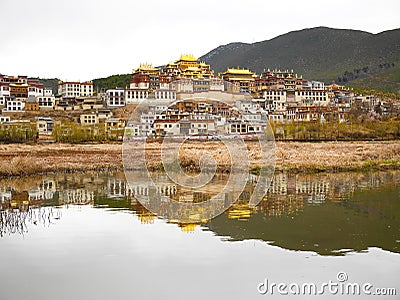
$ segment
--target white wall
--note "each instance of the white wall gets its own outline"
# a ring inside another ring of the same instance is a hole
[[[111,89],[106,91],[106,98],[107,106],[112,107],[122,107],[126,105],[125,94],[125,90],[121,89]]]
[[[126,104],[137,104],[141,102],[145,99],[148,99],[149,94],[148,91],[140,89],[128,89],[124,91],[125,99]]]
[[[6,102],[6,110],[9,111],[23,111],[25,107],[25,102],[20,100],[10,100]]]
[[[39,103],[39,107],[42,108],[53,108],[55,105],[55,97],[53,96],[41,96],[37,97],[37,102]]]

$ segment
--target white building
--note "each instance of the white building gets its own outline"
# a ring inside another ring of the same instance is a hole
[[[113,113],[112,114],[111,110],[105,109],[98,109],[97,111],[96,109],[96,114],[98,118],[99,122],[104,121],[109,118],[112,117]]]
[[[271,110],[284,110],[285,108],[285,104],[287,100],[287,95],[285,90],[266,90],[264,93],[264,98],[269,105],[268,104],[268,109]]]
[[[39,103],[39,108],[42,109],[50,108],[50,109],[54,108],[56,103],[55,102],[55,97],[53,96],[38,96],[37,99],[38,105]]]
[[[194,88],[193,81],[190,79],[181,79],[171,84],[172,88],[173,89],[178,93],[192,93],[194,92]]]
[[[235,104],[236,108],[240,110],[241,111],[255,110],[259,110],[260,108],[259,102],[248,99],[243,99],[245,100],[237,100]]]
[[[379,102],[379,98],[378,98],[373,95],[359,95],[354,97],[354,102],[360,102],[364,104],[365,105],[369,106],[370,109],[374,108]]]
[[[80,88],[80,97],[89,97],[93,96],[93,84],[90,80],[90,82],[85,82],[81,83]]]
[[[303,89],[308,90],[323,90],[325,89],[324,82],[318,81],[303,81],[303,86],[302,84]]]
[[[42,85],[40,84],[30,84],[28,88],[28,97],[31,96],[35,97],[39,96],[43,96],[44,94],[44,89]]]
[[[5,106],[6,102],[6,96],[0,96],[0,106]]]
[[[25,99],[21,98],[10,98],[10,99],[6,101],[5,110],[6,111],[11,111],[20,112],[24,111],[25,105]]]
[[[149,98],[149,94],[148,90],[136,88],[137,89],[126,89],[124,93],[125,99],[125,103],[128,104],[138,104],[145,100]],[[112,91],[108,89],[107,94],[108,96],[108,91]],[[122,105],[123,106],[126,104]]]
[[[328,95],[326,91],[324,90],[297,90],[299,91],[295,91],[295,101],[299,103],[305,103],[304,99],[305,100],[312,100],[308,102],[310,105],[319,106],[326,106],[330,103]]]
[[[52,118],[48,117],[38,117],[37,120],[36,125],[37,123],[37,128],[39,135],[51,135],[54,127],[54,122]]]
[[[224,80],[217,78],[210,78],[210,85],[209,90],[212,91],[219,91],[223,92],[224,90]]]
[[[135,90],[139,89],[142,90],[149,90],[150,86],[150,82],[148,81],[143,81],[139,82],[130,82],[130,89]]]
[[[140,117],[140,123],[143,124],[147,124],[151,125],[156,120],[157,116],[156,114],[152,112],[147,112],[149,113],[142,113]]]
[[[154,92],[155,99],[156,99],[169,102],[174,102],[176,99],[176,92],[175,90],[167,89],[159,89]]]
[[[93,114],[84,114],[80,115],[80,124],[85,125],[90,125],[97,124],[99,123],[99,119],[97,114],[91,113]]]
[[[10,96],[10,91],[9,84],[7,83],[0,83],[0,97],[3,96]]]
[[[226,133],[229,134],[257,134],[262,133],[265,131],[266,125],[265,123],[260,123],[262,122],[256,123],[250,122],[238,120],[238,121],[229,122],[226,126]]]
[[[48,96],[46,97],[53,96],[53,92],[52,89],[44,88],[43,91],[43,96]]]
[[[157,119],[153,124],[153,128],[156,135],[158,136],[162,136],[166,135],[167,136],[171,136],[171,135],[175,136],[180,134],[180,125],[178,121],[179,120],[165,120]]]
[[[152,128],[151,124],[147,123],[137,122],[129,121],[125,128],[125,136],[128,137],[145,137],[149,136],[152,132]]]
[[[9,116],[4,116],[0,115],[0,123],[9,123],[11,120]]]
[[[126,105],[125,94],[125,90],[123,89],[110,89],[106,91],[106,100],[107,106],[111,108],[122,107]]]
[[[268,119],[275,122],[279,122],[284,123],[284,122],[286,118],[287,111],[285,110],[276,110],[272,112],[269,112],[268,117]]]
[[[150,105],[149,107],[149,111],[153,113],[161,113],[167,111],[169,106],[165,104],[161,103],[157,103],[157,104]]]
[[[263,120],[263,116],[260,112],[253,110],[248,110],[248,111],[242,114],[242,118],[247,121],[252,122],[262,122]]]
[[[206,119],[198,119],[196,120],[188,120],[187,122],[191,123],[190,124],[188,135],[203,135],[214,134],[216,130],[214,120]],[[184,130],[183,125],[185,121],[181,121],[181,131],[180,129],[181,134],[187,134]]]
[[[314,90],[323,90],[325,89],[324,82],[316,81],[311,81],[311,89]]]
[[[58,86],[58,94],[62,95],[64,97],[88,97],[93,96],[93,84],[91,81],[82,83],[78,81],[74,82],[67,82],[59,81]]]

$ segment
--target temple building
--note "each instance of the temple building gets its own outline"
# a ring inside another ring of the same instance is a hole
[[[303,81],[302,76],[299,76],[291,70],[292,71],[286,70],[282,71],[277,69],[273,70],[268,69],[268,70],[263,72],[256,80],[256,89],[259,94],[263,94],[265,90],[283,90],[290,91],[299,90],[303,89],[304,79]]]
[[[177,61],[168,63],[168,64],[159,68],[154,68],[151,64],[145,63],[140,64],[139,68],[134,70],[130,81],[130,89],[133,91],[140,89],[141,90],[146,90],[150,92],[166,89],[170,89],[169,83],[176,80],[189,79],[198,79],[199,89],[209,89],[205,86],[210,86],[209,80],[215,77],[213,72],[208,64],[201,62],[192,55],[182,55]],[[199,86],[203,85],[203,87]]]
[[[178,79],[194,79],[198,78],[205,79],[209,79],[215,77],[213,72],[210,67],[210,65],[203,62],[199,62],[199,60],[192,55],[185,54],[180,56],[180,57],[177,61],[169,63],[162,68],[162,72],[170,81]]]
[[[29,85],[26,83],[10,83],[9,88],[10,86],[10,93],[11,97],[20,98],[27,98],[28,96],[28,89]]]
[[[139,68],[133,71],[132,76],[130,82],[130,89],[144,89],[152,91],[158,89],[160,86],[160,72],[159,68],[153,68],[152,64],[144,63],[145,64],[140,64]]]
[[[240,88],[240,92],[247,93],[251,93],[253,89],[255,81],[255,73],[247,69],[233,68],[227,68],[227,70],[226,71],[219,74],[222,78],[222,79],[232,83]]]

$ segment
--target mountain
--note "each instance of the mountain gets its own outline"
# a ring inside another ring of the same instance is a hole
[[[259,73],[268,68],[291,69],[308,79],[321,80],[329,83],[333,81],[362,87],[381,88],[391,91],[400,92],[400,29],[386,31],[376,34],[360,31],[319,27],[286,33],[272,39],[250,44],[244,43],[232,43],[218,47],[199,58],[209,64],[217,72],[225,71],[227,67],[243,67]]]

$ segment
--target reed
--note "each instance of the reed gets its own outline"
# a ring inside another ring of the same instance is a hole
[[[276,171],[302,172],[320,172],[357,171],[375,169],[400,169],[400,141],[389,141],[385,142],[331,142],[315,143],[293,142],[276,142]],[[59,144],[39,145],[9,144],[0,146],[0,177],[22,176],[41,173],[56,172],[68,172],[106,169],[111,170],[123,169],[121,144],[91,144],[83,145]],[[218,142],[187,142],[180,148],[179,157],[181,166],[185,171],[195,172],[200,170],[199,160],[201,156],[207,154],[212,156],[216,162],[218,172],[230,172],[231,164],[228,150]],[[147,143],[146,150],[147,165],[150,169],[157,170],[162,169],[160,143]],[[250,169],[257,173],[261,166],[261,153],[255,142],[247,142]]]

